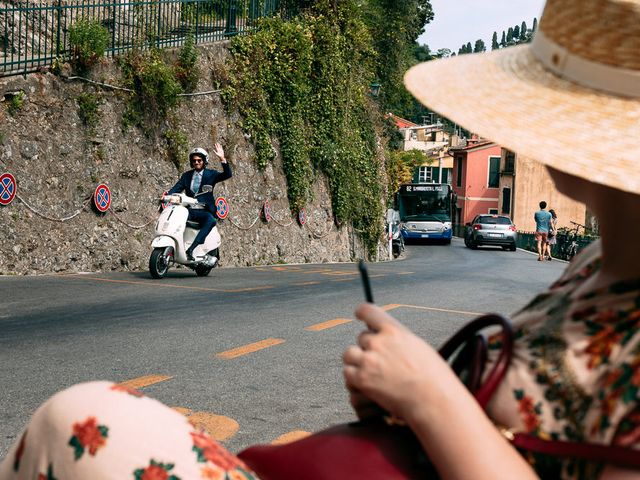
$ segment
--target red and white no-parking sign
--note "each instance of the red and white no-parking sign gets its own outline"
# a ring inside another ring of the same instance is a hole
[[[219,219],[224,219],[228,216],[229,212],[229,207],[228,203],[224,197],[220,196],[216,198],[216,205],[217,215]]]
[[[94,204],[96,208],[99,212],[104,213],[109,209],[111,202],[111,194],[110,190],[108,186],[104,184],[100,184],[96,187],[93,198]]]
[[[15,178],[12,174],[8,173],[3,173],[0,177],[0,205],[8,205],[12,202],[16,195],[17,191],[17,183]]]
[[[306,224],[307,220],[306,213],[304,209],[300,209],[300,210],[298,213],[298,220],[301,226],[303,226]]]
[[[263,214],[265,221],[269,222],[272,218],[271,213],[271,208],[268,200],[265,200],[264,204],[263,205]]]

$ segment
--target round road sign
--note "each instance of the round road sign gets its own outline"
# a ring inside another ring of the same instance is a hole
[[[111,193],[109,188],[104,184],[99,184],[96,188],[93,199],[96,208],[99,212],[104,213],[109,209],[111,202]]]
[[[17,191],[17,183],[15,178],[12,174],[8,173],[3,173],[0,177],[0,205],[8,205],[12,202],[16,195]]]
[[[263,213],[265,221],[269,222],[272,218],[271,213],[271,208],[268,200],[265,200],[263,207]]]
[[[307,220],[306,213],[304,209],[301,209],[298,214],[298,220],[300,224],[300,225],[304,226],[306,224]]]
[[[220,196],[216,198],[216,205],[217,215],[219,219],[224,219],[228,216],[229,212],[229,207],[228,203],[224,197]]]

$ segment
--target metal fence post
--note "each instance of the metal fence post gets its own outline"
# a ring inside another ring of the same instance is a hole
[[[162,26],[162,1],[164,0],[158,0],[158,8],[157,13],[158,17],[157,21],[156,42],[156,47],[160,49],[160,37]]]
[[[226,24],[225,35],[230,36],[237,34],[236,21],[236,11],[237,7],[236,4],[236,0],[229,0],[229,6],[227,14],[227,20]]]
[[[56,10],[55,8],[56,14],[57,27],[56,30],[56,58],[60,56],[60,47],[61,25],[61,19],[62,11],[61,0],[58,0],[57,3]]]

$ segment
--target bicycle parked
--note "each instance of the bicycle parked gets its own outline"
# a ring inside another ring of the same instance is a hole
[[[570,223],[574,225],[571,229],[566,229],[564,233],[558,233],[557,238],[557,249],[554,255],[563,259],[569,261],[576,255],[580,246],[578,241],[580,227],[586,232],[586,226],[572,221]]]

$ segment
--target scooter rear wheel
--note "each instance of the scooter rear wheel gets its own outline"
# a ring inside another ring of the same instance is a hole
[[[152,277],[156,279],[162,279],[168,271],[173,258],[174,253],[172,247],[157,247],[152,252],[149,261],[149,270]]]

